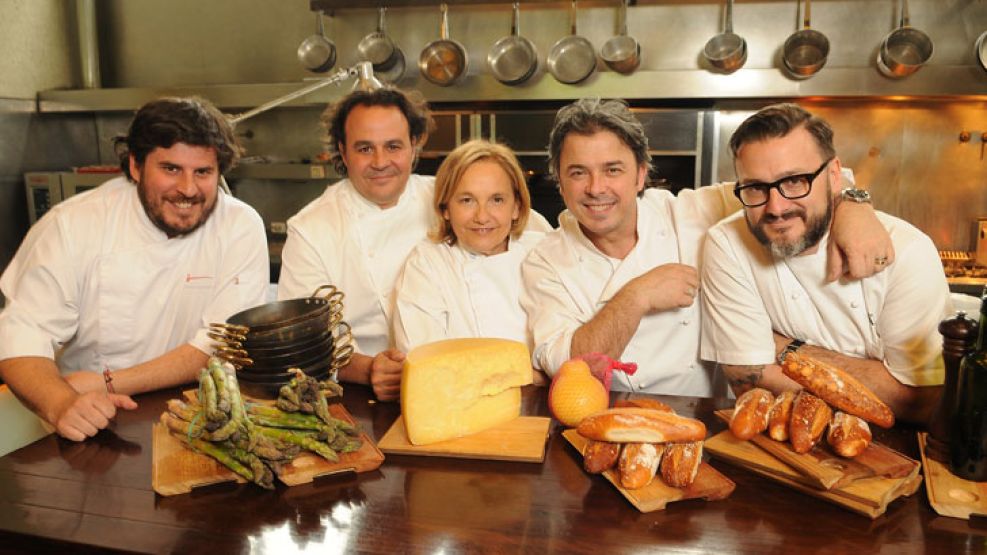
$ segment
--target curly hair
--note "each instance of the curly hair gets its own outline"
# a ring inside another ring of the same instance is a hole
[[[329,105],[322,114],[320,119],[326,131],[323,142],[330,156],[330,161],[337,172],[341,175],[346,175],[347,170],[338,146],[346,144],[345,124],[350,113],[357,106],[371,106],[394,107],[400,110],[409,125],[410,137],[417,150],[422,147],[428,134],[434,129],[434,123],[426,101],[422,95],[416,91],[405,91],[389,86],[373,91],[355,90],[334,104]]]
[[[648,151],[648,139],[641,123],[634,115],[625,101],[618,99],[583,98],[562,108],[557,112],[554,124],[550,134],[548,149],[549,153],[548,163],[550,176],[557,182],[559,181],[560,157],[565,138],[570,134],[591,135],[601,131],[610,131],[615,135],[633,152],[637,165],[643,164],[647,170],[651,171],[651,157]]]
[[[828,159],[836,155],[833,140],[834,135],[831,126],[824,120],[813,115],[798,105],[791,103],[780,103],[765,107],[746,119],[735,131],[729,140],[729,146],[734,159],[744,144],[763,141],[770,138],[778,138],[786,136],[798,127],[804,127],[814,139],[823,157]]]
[[[517,239],[525,229],[531,209],[530,195],[523,171],[513,151],[507,146],[484,140],[472,140],[454,149],[441,164],[436,174],[433,208],[437,218],[436,226],[429,234],[429,238],[436,242],[444,242],[452,246],[458,241],[450,223],[443,215],[467,169],[477,162],[488,161],[496,163],[506,174],[511,182],[518,208],[519,217],[512,222],[510,233],[512,238]]]
[[[224,173],[235,166],[243,151],[234,133],[232,126],[223,114],[207,100],[196,97],[179,98],[169,97],[152,101],[141,107],[135,115],[126,134],[114,137],[113,142],[115,152],[119,158],[120,166],[127,177],[133,182],[129,160],[133,155],[138,167],[142,167],[148,155],[156,148],[169,148],[178,143],[215,149],[220,173]]]

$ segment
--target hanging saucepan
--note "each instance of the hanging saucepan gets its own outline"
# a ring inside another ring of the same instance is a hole
[[[378,11],[378,17],[377,30],[365,36],[358,45],[359,59],[371,62],[375,72],[383,72],[394,66],[398,60],[396,46],[385,31],[385,17],[386,7],[380,7]]]
[[[975,55],[981,68],[987,71],[987,30],[981,34],[975,44]]]
[[[317,33],[309,36],[300,44],[297,50],[297,55],[300,62],[307,70],[318,73],[326,72],[334,66],[336,59],[336,46],[325,35],[322,11],[316,13],[317,23]]]
[[[792,77],[799,79],[804,79],[810,77],[819,71],[826,63],[830,47],[829,39],[820,32],[810,28],[810,13],[811,9],[810,0],[805,0],[805,6],[803,28],[788,37],[784,44],[782,57],[784,66]],[[801,0],[797,0],[797,12],[801,6]]]
[[[900,26],[884,39],[878,52],[877,65],[880,72],[889,78],[900,78],[913,74],[930,59],[933,53],[933,43],[927,34],[910,26],[907,0],[902,0]]]
[[[458,42],[449,38],[448,33],[448,6],[442,2],[440,9],[442,14],[440,28],[440,39],[430,42],[421,52],[419,60],[419,68],[423,77],[434,84],[441,86],[450,86],[459,80],[468,71],[468,56],[464,46]]]
[[[515,2],[513,6],[513,10],[511,34],[503,37],[496,41],[489,52],[487,58],[487,62],[491,72],[497,80],[507,85],[514,85],[522,83],[533,75],[538,65],[538,55],[534,45],[526,38],[519,35],[519,3]]]
[[[622,0],[619,8],[618,19],[618,35],[610,39],[605,43],[600,52],[601,57],[608,67],[619,73],[628,74],[636,70],[640,63],[640,44],[632,37],[627,35],[626,13],[627,7],[627,0]]]
[[[594,47],[590,41],[577,34],[577,21],[576,0],[572,0],[570,14],[570,22],[571,34],[557,41],[551,49],[546,61],[548,70],[558,81],[568,84],[575,84],[589,77],[596,68],[596,55]]]
[[[725,31],[711,38],[706,44],[703,53],[704,57],[713,68],[725,73],[731,73],[743,66],[747,57],[747,45],[745,40],[733,32],[733,0],[728,0],[727,5]]]

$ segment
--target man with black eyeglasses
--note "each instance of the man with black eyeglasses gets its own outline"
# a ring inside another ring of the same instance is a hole
[[[902,420],[924,422],[943,380],[941,339],[936,326],[950,310],[948,289],[936,248],[928,236],[901,219],[877,211],[894,244],[895,258],[877,257],[873,262],[888,269],[860,281],[826,281],[826,254],[833,211],[837,202],[869,202],[867,195],[854,189],[841,189],[841,164],[833,145],[833,131],[827,122],[790,103],[765,107],[742,123],[730,140],[737,178],[734,191],[745,209],[710,229],[706,239],[701,286],[704,313],[701,358],[719,363],[736,394],[758,386],[777,392],[798,387],[782,373],[777,361],[782,352],[796,350],[809,357],[842,368],[873,390]]]

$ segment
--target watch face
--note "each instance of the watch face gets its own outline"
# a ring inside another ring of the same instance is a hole
[[[867,191],[854,188],[848,188],[842,190],[841,194],[844,199],[860,203],[863,202],[870,202],[871,198]]]

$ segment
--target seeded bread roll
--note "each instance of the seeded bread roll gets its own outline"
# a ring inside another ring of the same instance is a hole
[[[798,390],[790,390],[782,393],[776,397],[768,415],[768,432],[770,437],[775,440],[783,442],[789,440],[789,427],[792,408],[794,400],[798,393]]]
[[[596,441],[590,441],[585,445],[583,456],[584,469],[589,473],[597,474],[601,473],[615,465],[618,459],[620,452],[620,444],[608,442]]]
[[[872,440],[872,435],[867,422],[860,418],[840,411],[836,411],[829,425],[827,436],[827,441],[838,455],[849,458],[855,457],[865,450]]]
[[[798,453],[807,453],[819,441],[832,417],[832,410],[823,400],[804,390],[796,398],[793,405],[789,429],[791,443],[794,451]]]
[[[784,374],[835,408],[856,416],[884,428],[891,428],[894,424],[894,416],[889,407],[864,385],[843,370],[796,353],[789,353],[781,366]]]
[[[656,474],[665,446],[651,443],[628,443],[623,446],[620,456],[618,470],[621,486],[628,489],[637,489],[648,485]]]
[[[706,436],[706,426],[697,420],[658,410],[632,407],[621,407],[606,410],[584,418],[577,428],[578,433],[584,437],[591,440],[624,443],[656,443],[702,441]]]
[[[737,399],[730,423],[730,429],[737,438],[747,440],[767,429],[768,425],[768,413],[774,400],[773,394],[768,390],[761,388],[754,388],[740,395]]]
[[[666,484],[673,487],[685,487],[691,484],[695,479],[702,460],[703,442],[698,442],[667,444],[660,465],[661,475]]]

